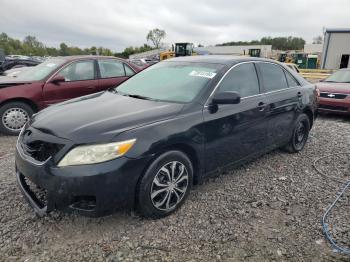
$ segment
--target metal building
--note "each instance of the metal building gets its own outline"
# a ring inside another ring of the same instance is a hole
[[[198,47],[193,50],[196,52],[207,52],[208,54],[217,55],[243,55],[257,57],[262,57],[266,58],[271,56],[272,49],[272,45],[248,45],[246,46],[216,46]]]
[[[321,69],[335,69],[346,68],[350,67],[350,28],[346,29],[327,29],[325,30],[323,51]]]

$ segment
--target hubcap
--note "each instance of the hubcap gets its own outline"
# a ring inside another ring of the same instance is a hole
[[[12,131],[19,131],[29,119],[29,116],[27,112],[21,108],[10,108],[5,111],[2,117],[2,124],[8,129]]]
[[[187,190],[189,181],[187,169],[186,169],[185,165],[180,162],[176,161],[172,161],[160,168],[154,179],[152,183],[151,190],[151,199],[154,206],[156,208],[163,211],[169,211],[175,208],[181,201],[185,195]]]

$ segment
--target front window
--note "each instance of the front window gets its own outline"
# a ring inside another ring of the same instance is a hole
[[[142,97],[154,100],[169,101],[169,102],[186,103],[191,102],[206,86],[215,76],[220,69],[223,68],[223,65],[217,64],[197,63],[175,62],[161,62],[137,74],[119,86],[116,90],[119,93],[123,95],[129,95]]]
[[[49,59],[46,61],[34,67],[26,68],[27,69],[18,74],[16,78],[20,81],[37,81],[45,79],[54,71],[64,63],[66,61],[63,59],[56,58],[52,59]]]
[[[81,61],[75,62],[69,65],[63,69],[57,74],[63,77],[64,77],[66,82],[75,81],[79,81],[90,80],[94,79],[94,61],[92,60],[87,60],[85,61]]]
[[[350,83],[350,70],[340,70],[329,76],[326,80],[325,78],[324,82],[328,82],[345,83]]]

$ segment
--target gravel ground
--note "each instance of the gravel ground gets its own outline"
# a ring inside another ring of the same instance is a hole
[[[7,261],[242,261],[349,261],[349,257],[335,253],[324,238],[320,221],[326,207],[334,200],[336,192],[340,189],[341,184],[316,172],[312,165],[317,158],[324,155],[350,151],[350,119],[345,117],[321,116],[316,122],[307,145],[303,152],[296,154],[290,154],[277,150],[266,155],[251,163],[211,179],[203,184],[195,187],[187,201],[178,212],[166,218],[158,220],[148,220],[123,212],[101,218],[90,218],[54,212],[43,218],[36,217],[23,198],[16,185],[14,174],[14,159],[13,155],[16,138],[12,137],[0,136],[0,260]],[[346,195],[330,217],[331,229],[341,244],[350,244],[349,201]],[[345,181],[349,176],[349,156],[333,156],[319,160],[319,167],[326,173]]]

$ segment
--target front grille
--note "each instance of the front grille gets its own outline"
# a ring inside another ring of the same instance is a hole
[[[52,156],[53,156],[57,153],[62,149],[64,145],[46,142],[38,140],[33,142],[25,143],[23,140],[21,144],[23,150],[25,154],[36,160],[40,162],[44,162],[45,161]]]
[[[23,132],[20,136],[19,141],[19,145],[23,151],[23,153],[31,158],[36,161],[41,162],[45,162],[51,157],[55,156],[64,146],[64,144],[49,142],[47,142],[51,140],[56,141],[56,138],[52,139],[49,137],[47,140],[48,134],[43,134],[37,130],[32,128],[28,129]]]
[[[34,183],[26,177],[21,174],[21,178],[22,184],[26,190],[31,196],[38,205],[42,208],[46,206],[47,206],[48,201],[47,200],[47,190],[42,188],[41,188]]]
[[[326,105],[320,104],[319,107],[321,109],[326,109],[331,110],[342,111],[347,112],[348,110],[348,108],[343,106],[338,106]]]
[[[320,96],[325,98],[338,99],[344,99],[349,95],[347,94],[339,94],[331,93],[324,92],[320,93]]]

